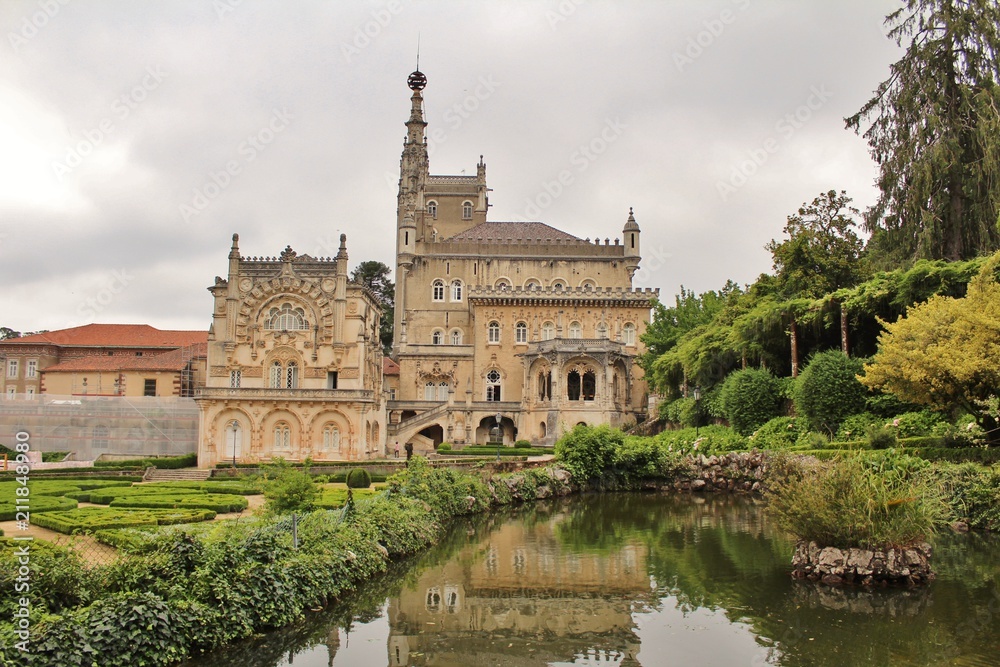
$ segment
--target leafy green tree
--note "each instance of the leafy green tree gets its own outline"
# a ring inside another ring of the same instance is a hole
[[[308,471],[292,467],[282,459],[278,458],[268,465],[265,474],[268,480],[264,487],[265,504],[264,508],[267,513],[275,515],[287,514],[293,512],[305,512],[313,509],[319,490]]]
[[[360,263],[352,272],[349,278],[352,282],[366,286],[373,292],[382,309],[382,313],[380,325],[380,340],[385,354],[389,353],[391,349],[393,336],[394,303],[394,283],[390,280],[391,270],[388,266],[378,261],[371,260]]]
[[[733,429],[738,433],[745,436],[752,434],[755,430],[775,417],[780,416],[782,399],[780,384],[769,371],[762,369],[743,369],[732,373],[726,379],[720,392],[720,402],[722,410]]]
[[[891,323],[883,322],[885,330],[879,338],[879,348],[860,381],[867,386],[893,394],[903,400],[953,414],[962,411],[975,415],[983,428],[992,429],[997,425],[982,404],[1000,392],[1000,365],[997,360],[1000,349],[1000,288],[993,274],[1000,258],[998,253],[984,264],[979,275],[972,281],[964,298],[937,296],[911,308],[906,315]]]
[[[614,429],[607,425],[592,427],[578,424],[569,432],[563,435],[555,444],[556,459],[572,474],[577,482],[582,484],[590,479],[597,478],[609,470],[613,463],[615,452],[623,445],[624,437],[620,430]]]
[[[9,339],[18,338],[22,336],[21,332],[13,330],[7,327],[0,327],[0,340],[5,340]]]
[[[833,436],[845,418],[863,410],[865,406],[866,390],[856,377],[862,370],[862,361],[848,357],[839,350],[828,350],[814,354],[795,383],[793,394],[796,412],[807,419],[812,429],[824,431]]]
[[[845,119],[846,127],[861,134],[863,122],[871,123],[862,133],[878,166],[879,199],[865,214],[866,226],[873,235],[870,245],[876,258],[885,266],[915,258],[965,259],[1000,248],[997,220],[1000,209],[1000,79],[1000,5],[994,0],[904,0],[904,6],[887,15],[888,36],[907,48],[902,58],[890,67],[890,77],[880,83],[871,99],[855,114]]]
[[[854,285],[861,276],[859,261],[864,244],[854,231],[857,224],[853,216],[859,215],[858,210],[850,206],[851,198],[843,191],[830,190],[813,199],[811,204],[803,204],[794,215],[788,216],[784,231],[787,237],[781,244],[774,240],[764,246],[772,255],[778,294],[782,298],[817,298],[841,288]]]
[[[699,295],[681,285],[681,293],[675,296],[675,306],[668,307],[658,301],[653,304],[653,320],[640,337],[648,351],[639,362],[647,364],[668,350],[674,347],[682,336],[696,327],[709,323],[723,307],[730,296],[741,292],[739,286],[731,280],[718,292],[710,290]]]

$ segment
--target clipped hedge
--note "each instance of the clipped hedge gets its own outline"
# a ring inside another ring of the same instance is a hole
[[[258,495],[264,492],[260,482],[248,480],[221,480],[219,481],[175,481],[151,482],[142,484],[142,488],[160,488],[169,490],[180,489],[192,489],[210,493],[224,493],[238,495]]]
[[[166,495],[146,494],[137,496],[116,498],[110,502],[110,507],[117,508],[159,509],[182,508],[208,509],[218,513],[238,512],[247,509],[248,501],[244,496],[229,494],[196,493],[192,495]]]
[[[345,488],[324,488],[314,503],[315,508],[328,509],[338,509],[343,507],[346,503],[349,491]],[[380,489],[363,488],[359,489],[352,489],[354,499],[357,501],[365,498],[369,498],[380,492]]]
[[[78,508],[69,510],[43,513],[32,519],[35,525],[66,534],[97,531],[102,529],[194,523],[215,518],[215,512],[209,510],[192,508],[188,509],[153,509],[141,510],[98,508]]]
[[[355,489],[368,489],[371,485],[372,481],[370,473],[365,468],[354,468],[347,474],[346,481],[348,488]]]
[[[77,507],[77,503],[74,499],[56,496],[43,496],[31,496],[27,505],[18,505],[12,502],[0,502],[0,521],[11,521],[17,518],[17,513],[27,511],[32,516],[38,513],[73,509]],[[38,523],[32,519],[31,523]]]
[[[197,466],[197,454],[194,453],[177,456],[167,457],[153,457],[138,459],[110,460],[105,461],[101,460],[94,463],[94,467],[109,468],[140,468],[155,467],[159,469],[177,469]]]

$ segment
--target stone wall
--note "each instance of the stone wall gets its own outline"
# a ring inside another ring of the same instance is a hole
[[[757,451],[750,452],[735,452],[719,455],[708,456],[700,455],[691,457],[691,474],[672,483],[667,487],[681,491],[704,492],[728,492],[761,493],[765,491],[766,478],[768,473],[768,458],[765,453]]]
[[[860,584],[866,586],[884,586],[892,584],[911,586],[928,583],[935,576],[930,567],[931,545],[924,543],[909,546],[877,549],[822,547],[815,542],[798,541],[792,560],[792,578],[816,581],[829,585],[846,584]]]

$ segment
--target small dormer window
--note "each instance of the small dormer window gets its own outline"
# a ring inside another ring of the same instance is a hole
[[[427,213],[430,217],[435,218],[437,217],[438,205],[437,201],[429,201],[427,204]]]
[[[467,200],[463,202],[462,207],[462,217],[467,220],[472,218],[473,212],[473,203]]]

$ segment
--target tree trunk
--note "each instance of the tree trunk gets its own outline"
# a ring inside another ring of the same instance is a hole
[[[790,326],[791,348],[791,374],[793,378],[797,377],[799,368],[798,342],[797,337],[797,325],[796,320],[792,317]]]
[[[841,346],[843,354],[849,357],[848,324],[848,315],[845,307],[841,304],[840,321],[840,326]]]

